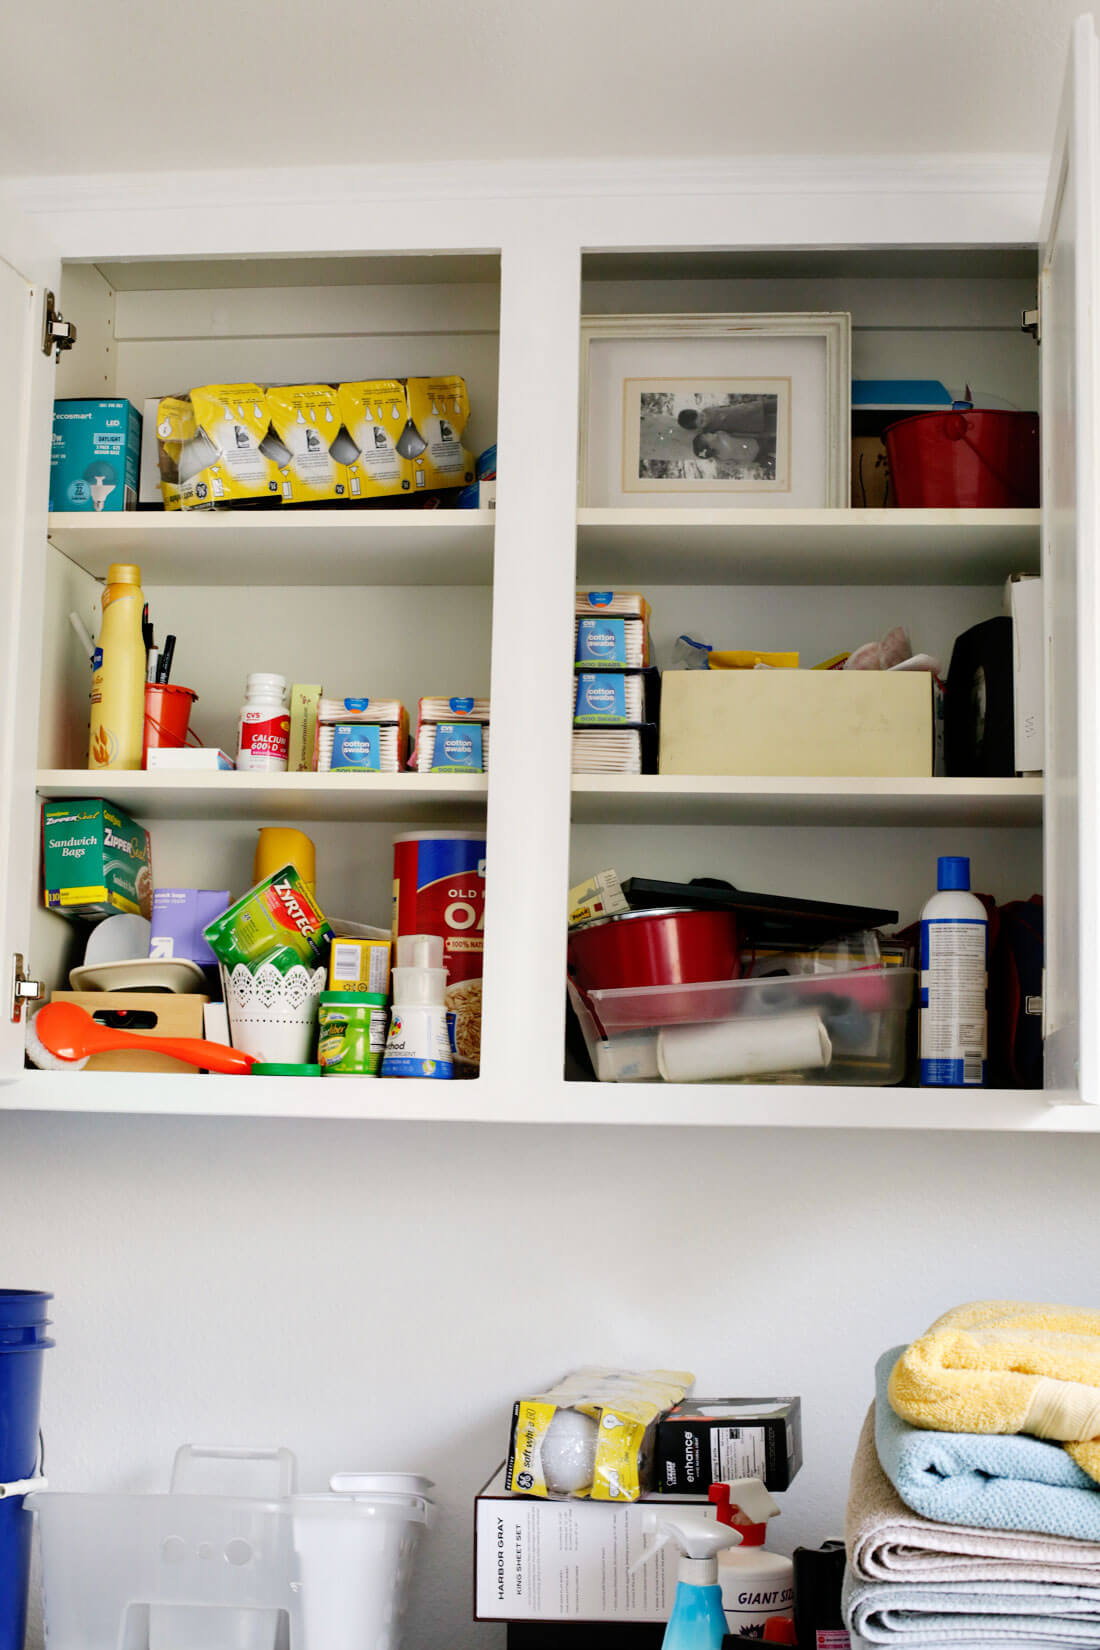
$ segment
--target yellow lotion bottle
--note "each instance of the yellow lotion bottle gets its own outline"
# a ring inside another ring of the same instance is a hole
[[[88,769],[142,769],[146,658],[142,627],[144,601],[140,580],[140,568],[131,564],[111,564],[102,600],[103,615],[99,640],[94,655]]]

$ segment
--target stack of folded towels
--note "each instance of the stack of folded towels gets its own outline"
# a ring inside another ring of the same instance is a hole
[[[1049,1646],[1100,1650],[1100,1311],[988,1300],[953,1309],[912,1345],[887,1352],[877,1363],[876,1399],[865,1421],[853,1466],[846,1524],[844,1615],[855,1645],[885,1645],[894,1650],[938,1650],[955,1644],[1001,1650],[1042,1650]]]

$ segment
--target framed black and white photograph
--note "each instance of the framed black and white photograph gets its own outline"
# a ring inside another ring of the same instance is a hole
[[[790,377],[762,379],[627,379],[624,384],[624,430],[622,483],[624,492],[650,493],[675,486],[677,490],[780,492],[790,489]]]
[[[580,503],[587,506],[818,507],[845,505],[849,488],[850,320],[848,314],[584,317],[582,321]]]

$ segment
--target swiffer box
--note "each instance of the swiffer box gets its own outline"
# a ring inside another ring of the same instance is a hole
[[[118,808],[102,800],[88,799],[74,802],[44,802],[42,823],[44,898],[48,907],[70,917],[98,918],[122,912],[150,917],[153,891],[149,833]]]
[[[134,406],[126,399],[55,400],[51,454],[49,508],[51,512],[114,512],[137,508],[142,419]]]
[[[760,1477],[769,1491],[786,1491],[803,1462],[799,1397],[778,1398],[740,1398],[684,1400],[660,1420],[657,1427],[655,1469],[658,1490],[666,1494],[706,1494],[712,1484],[747,1477]]]
[[[649,1496],[630,1503],[600,1502],[585,1499],[545,1500],[510,1494],[505,1487],[506,1468],[502,1466],[475,1500],[475,1620],[581,1622],[667,1621],[677,1584],[678,1553],[670,1544],[634,1574],[630,1567],[656,1539],[658,1518],[668,1515],[671,1504],[681,1502],[706,1518],[714,1518],[714,1508],[698,1497],[675,1495]]]
[[[932,676],[927,672],[771,669],[726,671],[666,671],[662,680],[659,772],[684,775],[836,777],[932,777]]]

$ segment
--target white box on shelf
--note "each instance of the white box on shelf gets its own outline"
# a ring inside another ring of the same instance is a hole
[[[703,1516],[714,1517],[714,1508],[701,1496],[651,1495],[632,1503],[542,1499],[513,1495],[506,1490],[503,1464],[475,1499],[475,1620],[664,1621],[669,1615],[676,1586],[678,1554],[673,1546],[666,1546],[634,1574],[630,1569],[645,1548],[655,1543],[657,1522],[663,1510],[688,1504]]]
[[[1011,616],[1013,627],[1013,673],[1015,769],[1018,774],[1042,774],[1044,766],[1044,630],[1042,578],[1031,575],[1012,575],[1005,584],[1004,611]]]
[[[146,753],[145,763],[147,770],[185,772],[230,771],[235,769],[235,760],[221,749],[210,747],[152,747]]]

